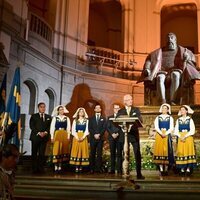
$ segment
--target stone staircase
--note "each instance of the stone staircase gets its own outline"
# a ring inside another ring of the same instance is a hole
[[[123,188],[121,183],[125,180],[120,177],[105,175],[100,174],[100,175],[94,177],[90,175],[76,175],[72,174],[60,175],[38,176],[20,175],[16,175],[16,182],[15,193],[16,199],[81,199],[85,199],[89,200],[94,199],[100,200],[104,199],[108,200],[119,199],[134,199],[138,198],[143,199],[170,199],[182,200],[188,198],[195,199],[199,199],[200,193],[200,178],[192,179],[194,178],[182,178],[178,176],[174,177],[168,177],[160,180],[156,173],[155,178],[146,176],[146,180],[139,180],[135,182],[141,187],[136,190],[130,187]],[[150,176],[156,172],[152,171]]]

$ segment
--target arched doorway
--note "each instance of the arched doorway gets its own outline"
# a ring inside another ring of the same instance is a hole
[[[48,105],[47,109],[48,108],[47,112],[50,114],[52,114],[52,112],[55,106],[55,91],[54,93],[53,89],[49,88],[45,90],[46,95],[47,93],[48,98],[47,107]]]
[[[96,46],[108,48],[115,50],[122,51],[122,40],[121,36],[122,30],[121,31],[122,21],[121,10],[122,10],[120,2],[118,2],[114,0],[100,1],[102,0],[91,0],[90,2],[89,15],[89,20],[88,41],[88,45],[92,46]]]
[[[195,4],[193,3],[189,3],[185,4],[167,5],[166,5],[162,7],[161,14],[161,46],[165,46],[165,41],[167,33],[172,32],[176,34],[177,36],[178,44],[183,46],[186,47],[191,50],[195,53],[198,53],[198,39],[197,18],[197,8]]]
[[[27,108],[28,115],[29,113],[30,115],[34,113],[35,112],[36,100],[36,95],[37,87],[34,81],[30,80],[26,80],[25,82],[24,80],[24,84],[27,86],[28,90],[26,88],[23,93],[24,93],[26,98],[21,98],[24,100],[26,99],[26,102],[23,103],[23,105],[27,105],[28,110]]]

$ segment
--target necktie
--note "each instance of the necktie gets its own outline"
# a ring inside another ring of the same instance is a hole
[[[40,115],[41,120],[44,122],[44,114],[42,112]]]
[[[127,113],[129,117],[130,115],[131,107],[127,107]]]
[[[98,125],[100,117],[100,115],[98,113],[96,117],[97,125]]]

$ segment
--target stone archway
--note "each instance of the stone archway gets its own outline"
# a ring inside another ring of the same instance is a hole
[[[199,35],[200,31],[200,9],[199,11],[200,6],[200,2],[196,0],[173,0],[175,1],[167,0],[157,0],[155,3],[155,8],[154,13],[156,14],[156,18],[159,23],[156,24],[155,31],[156,33],[160,33],[160,34],[156,35],[158,36],[156,39],[158,44],[160,43],[161,39],[161,13],[162,8],[170,5],[171,6],[183,4],[191,4],[196,6],[197,10],[197,33],[195,34]],[[197,40],[198,45],[197,45],[196,49],[200,49],[200,40]],[[195,56],[199,57],[199,55],[197,55]]]
[[[183,46],[189,49],[194,53],[198,53],[198,44],[197,23],[197,8],[195,4],[193,3],[187,3],[189,4],[185,4],[167,5],[162,7],[161,14],[161,46],[165,46],[167,33],[172,32],[176,34],[178,40],[178,44]]]
[[[50,115],[51,115],[53,110],[55,106],[55,99],[56,95],[54,94],[56,94],[54,90],[51,88],[49,88],[45,90],[45,94],[46,93],[48,97],[48,101],[47,106],[48,104],[48,110],[47,110]]]
[[[28,103],[27,101],[28,111],[28,112],[30,115],[34,113],[36,109],[35,110],[36,104],[36,100],[38,88],[37,90],[37,85],[33,80],[27,79],[29,80],[24,81],[24,83],[28,88],[29,92],[28,90],[28,94],[26,90],[24,90],[24,92],[26,96],[26,98],[25,99],[30,101]]]

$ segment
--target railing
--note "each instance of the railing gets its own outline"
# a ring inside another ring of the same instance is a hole
[[[51,44],[52,42],[52,37],[53,33],[52,29],[48,23],[43,20],[43,19],[36,15],[32,13],[30,13],[30,31],[31,31],[37,34],[46,40]]]
[[[101,62],[101,58],[99,57],[105,57],[104,64],[109,64],[113,65],[116,64],[117,61],[115,60],[122,60],[123,58],[122,59],[122,54],[120,52],[105,48],[99,47],[95,47],[89,46],[88,49],[87,54],[88,52],[88,61],[95,62]],[[90,56],[92,55],[96,55],[98,57]],[[112,59],[109,59],[110,58]]]
[[[123,54],[117,51],[105,48],[99,47],[94,47],[88,46],[88,50],[86,54],[87,58],[87,61],[91,64],[95,64],[97,69],[97,73],[102,74],[102,70],[103,66],[108,66],[112,68],[113,68],[113,75],[116,76],[117,70],[123,70],[121,71],[131,70],[132,72],[133,67],[136,63],[135,61],[131,60],[125,60],[125,54]]]

